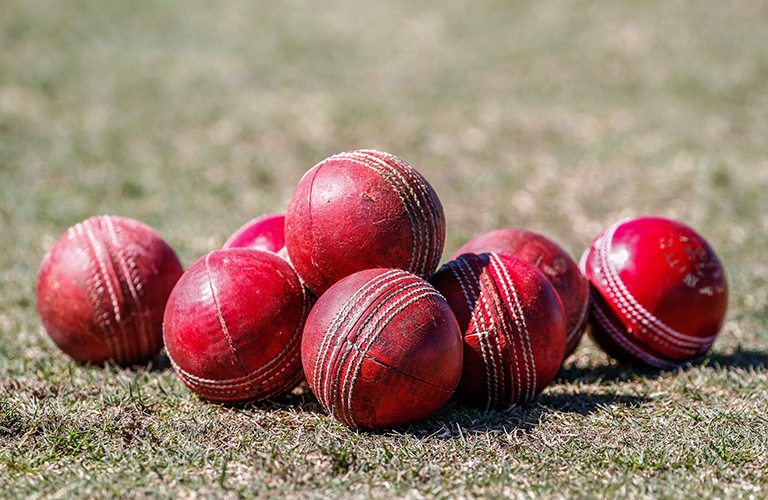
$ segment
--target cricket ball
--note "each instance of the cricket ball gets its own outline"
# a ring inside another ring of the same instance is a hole
[[[290,260],[307,286],[319,296],[338,280],[355,272],[371,268],[396,268],[408,271],[427,279],[435,270],[442,254],[445,237],[445,221],[443,209],[436,194],[423,176],[410,166],[393,155],[371,150],[360,150],[338,154],[317,164],[303,176],[291,198],[287,209],[285,225],[286,246]]]
[[[268,251],[278,253],[285,248],[285,235],[284,231],[285,215],[281,214],[267,215],[253,219],[240,228],[228,238],[221,249],[236,248],[249,248]]]
[[[590,291],[589,282],[583,277],[575,260],[563,249],[550,239],[542,235],[528,230],[507,228],[493,231],[479,235],[465,244],[452,256],[452,261],[464,253],[495,253],[517,257],[533,265],[546,276],[553,285],[561,300],[565,311],[568,334],[565,357],[570,356],[578,345],[588,324],[588,313],[590,301]]]
[[[709,244],[691,228],[679,222],[657,217],[620,220],[598,235],[584,254],[580,264],[583,272],[594,288],[591,311],[592,337],[612,357],[624,362],[640,362],[659,368],[675,367],[703,354],[712,346],[722,326],[727,308],[728,288],[724,269]]]
[[[567,335],[565,313],[559,297],[553,286],[542,273],[530,264],[514,257],[493,253],[476,254],[466,253],[441,267],[431,281],[446,298],[458,321],[464,340],[464,370],[456,392],[457,401],[466,405],[489,408],[496,408],[529,401],[542,392],[555,377],[564,358]]]
[[[442,407],[453,394],[460,377],[462,368],[462,348],[461,335],[455,318],[444,298],[427,282],[409,272],[393,269],[369,269],[352,274],[333,285],[318,301],[308,318],[302,342],[302,360],[307,381],[323,407],[335,418],[349,426],[373,429],[402,427],[427,419]]]
[[[285,393],[297,385],[303,376],[300,357],[301,333],[312,303],[294,270],[286,261],[272,253],[253,249],[232,248],[211,252],[194,263],[181,278],[169,298],[164,319],[164,334],[166,349],[174,370],[191,389],[204,398],[217,402],[242,403],[262,400]]]
[[[162,349],[162,319],[167,300],[183,269],[173,250],[151,227],[138,221],[122,217],[96,216],[75,225],[56,241],[42,261],[37,278],[36,301],[40,319],[49,336],[67,354],[80,363],[102,364],[108,361],[124,366],[149,361]]]

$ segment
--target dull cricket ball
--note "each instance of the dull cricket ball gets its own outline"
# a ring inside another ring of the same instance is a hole
[[[300,357],[301,333],[312,303],[294,270],[287,262],[273,253],[254,249],[232,248],[211,252],[194,263],[181,278],[169,298],[164,319],[164,335],[167,352],[174,370],[191,389],[204,398],[217,402],[240,403],[262,400],[290,391],[303,377]]]
[[[540,234],[528,230],[507,228],[493,231],[479,235],[465,244],[452,256],[452,261],[464,253],[496,253],[517,257],[533,265],[543,273],[553,285],[561,300],[565,311],[568,333],[565,357],[567,358],[577,347],[588,324],[588,313],[590,301],[590,290],[589,283],[582,275],[577,264],[566,251],[550,239]]]
[[[427,181],[413,168],[393,155],[371,150],[361,150],[338,154],[319,163],[304,175],[292,196],[287,209],[285,225],[286,245],[291,262],[307,286],[319,296],[338,280],[355,272],[371,268],[397,268],[409,271],[423,278],[429,277],[434,271],[441,257],[445,238],[445,218],[439,199]]]
[[[249,248],[269,251],[274,253],[278,253],[285,248],[285,235],[284,231],[285,215],[281,214],[276,214],[259,217],[254,219],[245,224],[229,237],[221,248],[223,249],[232,248]]]
[[[565,312],[555,289],[545,276],[532,265],[517,258],[494,253],[475,254],[465,253],[441,267],[431,280],[434,285],[446,298],[458,321],[464,339],[464,370],[456,392],[457,401],[466,405],[489,408],[496,408],[529,401],[542,392],[557,374],[564,357],[567,336]]]
[[[302,360],[307,381],[323,407],[334,417],[349,426],[373,429],[402,427],[427,419],[442,407],[454,393],[462,368],[462,347],[460,331],[455,318],[444,298],[427,282],[409,272],[393,269],[370,269],[352,274],[333,285],[318,301],[308,318],[302,342]]]
[[[618,221],[598,235],[581,259],[580,267],[593,286],[593,301],[590,313],[593,339],[610,355],[620,361],[641,362],[659,368],[675,367],[705,353],[713,344],[723,323],[727,307],[728,289],[724,269],[709,244],[694,230],[680,222],[656,217],[632,219]]]
[[[146,224],[128,218],[109,216],[96,216],[75,225],[56,241],[42,261],[37,279],[36,294],[37,309],[42,323],[52,340],[67,354],[80,363],[101,364],[109,360],[123,366],[149,361],[162,349],[162,319],[167,300],[183,269],[175,253],[159,234]]]

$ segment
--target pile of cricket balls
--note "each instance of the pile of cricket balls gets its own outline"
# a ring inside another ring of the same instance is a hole
[[[619,221],[597,236],[578,264],[559,246],[542,235],[520,229],[503,229],[480,235],[463,246],[438,270],[445,241],[445,215],[437,195],[422,175],[393,155],[367,149],[338,154],[319,163],[303,175],[283,215],[266,216],[249,222],[223,244],[184,271],[172,249],[148,225],[123,217],[95,216],[69,229],[44,256],[35,290],[40,320],[55,343],[75,360],[85,363],[129,365],[149,361],[164,347],[175,372],[195,392],[210,401],[236,403],[259,401],[289,392],[305,379],[325,410],[347,426],[363,428],[398,428],[430,418],[453,396],[459,404],[495,409],[532,400],[552,382],[565,358],[574,351],[589,323],[594,341],[618,361],[672,368],[707,352],[723,324],[727,303],[727,281],[721,263],[705,240],[687,225],[658,217]]]

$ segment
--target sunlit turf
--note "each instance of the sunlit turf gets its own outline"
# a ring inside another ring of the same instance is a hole
[[[0,9],[0,498],[266,498],[763,498],[768,496],[768,259],[768,9],[759,0],[719,1],[369,2],[164,1],[7,0]],[[508,225],[547,233],[577,258],[599,231],[621,217],[654,214],[681,219],[705,235],[724,262],[731,287],[729,315],[711,355],[678,370],[659,372],[620,366],[606,358],[588,339],[562,369],[555,383],[530,406],[487,413],[450,405],[424,425],[395,432],[368,433],[348,430],[324,414],[311,394],[303,391],[257,407],[229,408],[195,398],[160,357],[148,368],[82,367],[67,360],[44,334],[34,304],[35,275],[44,252],[69,226],[97,213],[134,217],[155,226],[189,266],[253,216],[282,211],[303,172],[333,153],[362,147],[386,150],[413,164],[433,185],[446,209],[448,255],[475,234]]]

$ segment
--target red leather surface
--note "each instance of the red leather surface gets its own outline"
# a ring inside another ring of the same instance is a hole
[[[548,238],[540,234],[522,229],[507,228],[492,231],[475,237],[460,248],[450,259],[454,260],[464,253],[496,253],[517,257],[537,267],[551,282],[561,299],[566,315],[568,335],[565,358],[571,355],[578,345],[588,324],[588,314],[590,299],[590,290],[589,283],[582,275],[577,264],[564,249]]]
[[[204,398],[224,402],[245,402],[265,399],[290,390],[301,380],[300,341],[302,329],[312,302],[305,292],[295,272],[288,263],[273,253],[251,249],[233,248],[211,252],[192,265],[182,277],[170,296],[164,322],[164,334],[167,352],[177,373],[187,385]]]
[[[563,360],[567,336],[565,315],[562,304],[553,286],[539,270],[521,259],[494,253],[475,254],[467,253],[441,267],[432,279],[432,283],[446,298],[457,319],[464,338],[464,371],[456,391],[456,399],[463,404],[484,407],[500,407],[533,399],[553,380]]]
[[[222,249],[233,248],[249,248],[269,251],[275,253],[280,252],[285,246],[285,235],[284,231],[285,215],[281,214],[275,214],[273,215],[266,215],[252,220],[245,224],[229,237],[222,247]]]
[[[672,367],[701,355],[711,347],[723,323],[727,307],[728,287],[723,267],[709,244],[691,228],[679,222],[655,216],[618,222],[604,231],[595,239],[583,258],[582,270],[597,292],[591,312],[592,336],[609,354],[620,359],[639,361],[658,367]]]
[[[338,280],[355,272],[371,268],[397,268],[406,270],[425,278],[433,273],[441,257],[445,238],[445,221],[442,207],[436,194],[423,177],[410,166],[391,155],[375,151],[353,151],[333,156],[316,165],[301,179],[288,205],[285,226],[286,244],[290,260],[307,286],[319,296]]]
[[[60,348],[78,362],[100,364],[110,360],[120,365],[128,365],[146,361],[154,357],[162,347],[162,318],[168,296],[184,270],[172,249],[152,228],[138,221],[121,217],[99,216],[90,218],[74,226],[55,242],[42,261],[37,280],[36,297],[38,311],[41,321],[49,335]]]
[[[370,269],[353,274],[336,283],[318,300],[307,321],[302,342],[302,359],[308,383],[324,408],[337,419],[351,427],[376,428],[398,428],[427,419],[443,406],[452,395],[460,377],[462,365],[462,342],[456,319],[442,296],[427,282],[410,273],[393,269]]]

